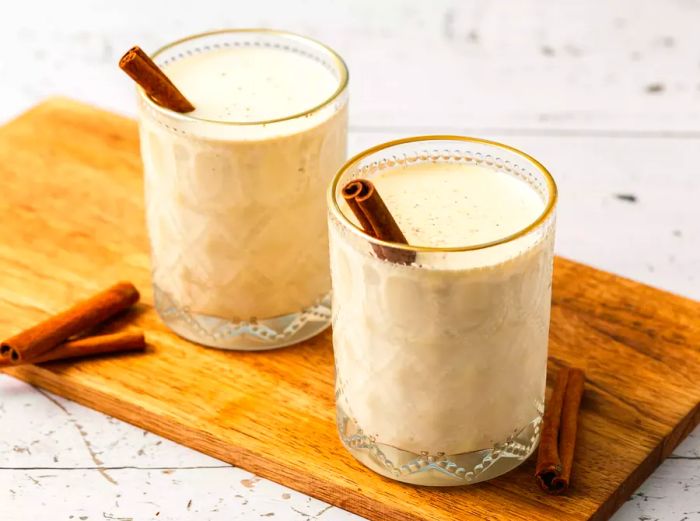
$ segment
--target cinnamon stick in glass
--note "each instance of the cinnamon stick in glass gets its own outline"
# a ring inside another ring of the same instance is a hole
[[[0,343],[0,356],[9,358],[12,363],[34,359],[55,347],[60,343],[73,336],[97,325],[116,314],[136,303],[139,299],[139,294],[136,288],[130,282],[120,282],[115,285],[32,327]]]
[[[140,47],[134,46],[119,60],[119,67],[127,73],[145,92],[152,100],[162,107],[181,113],[186,113],[195,110],[195,108],[164,73]]]
[[[584,387],[585,377],[582,369],[563,367],[558,373],[550,399],[545,410],[543,421],[535,475],[540,488],[544,491],[553,494],[562,494],[568,490],[572,471],[576,439],[578,414]]]
[[[407,240],[376,189],[372,183],[365,179],[355,179],[346,184],[341,192],[344,199],[366,233],[380,240],[403,244],[408,244]],[[372,246],[375,252],[379,257],[396,263],[409,264],[413,263],[416,255],[414,251],[388,247],[373,244]]]
[[[0,367],[28,364],[34,364],[44,362],[104,354],[120,352],[143,351],[146,346],[143,332],[135,332],[133,333],[118,333],[87,337],[63,343],[43,354],[31,359],[18,360],[14,362],[8,357],[0,359]]]

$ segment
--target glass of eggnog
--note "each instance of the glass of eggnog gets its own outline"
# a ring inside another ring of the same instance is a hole
[[[139,88],[139,126],[145,178],[146,217],[151,246],[155,306],[164,322],[179,335],[205,345],[229,349],[257,350],[280,347],[304,340],[326,328],[330,322],[330,285],[324,191],[330,179],[346,159],[348,71],[342,59],[328,47],[307,38],[280,31],[254,29],[220,31],[188,37],[159,49],[151,58],[196,108],[192,113],[177,113],[157,105]]]
[[[335,352],[337,423],[343,445],[362,463],[384,476],[416,485],[450,486],[474,483],[493,478],[518,466],[532,453],[538,442],[544,401],[551,295],[556,186],[550,174],[537,160],[512,147],[480,139],[454,136],[428,136],[400,140],[375,147],[350,159],[333,179],[328,195],[331,268],[333,292],[333,343]],[[343,187],[356,178],[371,181],[409,244],[384,241],[365,231],[342,196]]]

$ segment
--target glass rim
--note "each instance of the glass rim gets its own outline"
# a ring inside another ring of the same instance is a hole
[[[536,159],[530,155],[514,147],[494,141],[475,137],[454,135],[441,135],[426,135],[397,139],[374,146],[357,154],[348,160],[335,175],[329,187],[327,194],[329,208],[333,215],[353,233],[373,244],[404,250],[418,252],[464,252],[484,249],[511,242],[526,235],[538,227],[548,219],[553,212],[558,198],[558,191],[557,186],[550,172]],[[410,245],[388,241],[376,238],[370,235],[350,220],[340,208],[337,198],[337,188],[341,178],[349,169],[368,156],[401,144],[432,141],[453,141],[477,143],[502,149],[517,154],[532,164],[543,174],[547,184],[549,195],[544,209],[534,221],[516,232],[496,240],[465,246],[444,247],[417,245]]]
[[[184,43],[201,38],[223,34],[232,34],[255,33],[281,36],[293,40],[302,41],[311,44],[329,55],[340,72],[338,86],[332,94],[321,102],[309,109],[283,117],[256,121],[227,121],[197,117],[186,113],[180,113],[161,106],[156,103],[137,84],[137,89],[141,98],[153,109],[168,117],[184,122],[199,122],[229,126],[244,126],[263,125],[293,120],[307,116],[327,106],[336,100],[347,88],[349,81],[349,73],[346,63],[338,53],[328,46],[315,39],[285,30],[260,28],[236,28],[232,29],[224,29],[199,33],[184,37],[169,43],[157,49],[149,56],[155,61],[157,57],[166,51]]]

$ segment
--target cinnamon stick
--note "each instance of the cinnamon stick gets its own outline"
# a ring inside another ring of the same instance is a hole
[[[343,197],[353,213],[357,218],[365,232],[378,239],[401,244],[408,244],[407,240],[376,189],[372,183],[365,179],[356,179],[346,184],[341,192]],[[375,252],[379,257],[396,263],[409,264],[414,263],[416,255],[414,251],[388,247],[373,244],[372,246]]]
[[[371,223],[362,210],[357,202],[357,197],[368,190],[367,185],[360,180],[355,180],[346,184],[341,193],[349,207],[358,220],[363,230],[370,235],[376,238],[377,237]],[[383,246],[372,243],[371,245],[375,253],[379,258],[386,259]]]
[[[118,333],[87,337],[63,343],[43,354],[31,359],[18,360],[14,362],[8,357],[0,359],[0,367],[27,364],[34,364],[44,362],[118,352],[141,351],[146,347],[143,331],[134,333]]]
[[[120,68],[126,72],[135,82],[139,84],[150,98],[160,106],[181,113],[186,113],[195,110],[195,108],[164,73],[139,46],[135,46],[125,53],[119,62]]]
[[[4,341],[0,345],[0,356],[9,357],[11,362],[16,362],[35,359],[53,348],[70,337],[97,325],[121,311],[129,307],[138,301],[139,294],[136,288],[129,282],[121,282],[87,299]]]
[[[568,490],[572,471],[576,440],[578,412],[584,388],[585,377],[582,369],[563,367],[559,372],[556,379],[552,394],[545,410],[535,475],[540,488],[544,491],[553,494],[562,494]]]

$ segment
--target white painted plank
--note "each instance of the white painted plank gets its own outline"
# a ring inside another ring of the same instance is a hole
[[[700,521],[700,476],[697,471],[697,460],[677,459],[668,459],[657,470],[644,484],[620,509],[613,518],[613,521],[631,520],[638,521],[661,521],[665,520],[692,521]]]
[[[34,470],[0,470],[0,484],[4,489],[0,494],[0,517],[4,520],[17,521],[42,519],[103,520],[178,520],[182,519],[220,521],[261,519],[291,521],[351,521],[359,518],[314,499],[291,493],[284,487],[253,477],[234,467],[225,468],[171,469],[152,469],[146,468],[109,470],[109,474],[114,483],[104,481],[98,471],[85,469],[65,470],[42,469]]]
[[[268,26],[289,29],[318,38],[336,48],[346,58],[351,70],[352,124],[368,126],[397,125],[483,128],[610,129],[652,132],[663,131],[700,133],[700,4],[697,0],[654,1],[622,0],[604,3],[578,2],[455,0],[408,2],[399,0],[330,2],[323,0],[232,3],[226,0],[204,0],[180,10],[165,2],[84,0],[72,2],[69,9],[62,2],[16,3],[0,17],[0,77],[9,79],[0,83],[0,119],[7,118],[50,94],[61,93],[120,111],[133,113],[132,87],[115,65],[121,53],[137,42],[150,51],[178,37],[215,28],[237,26]]]

